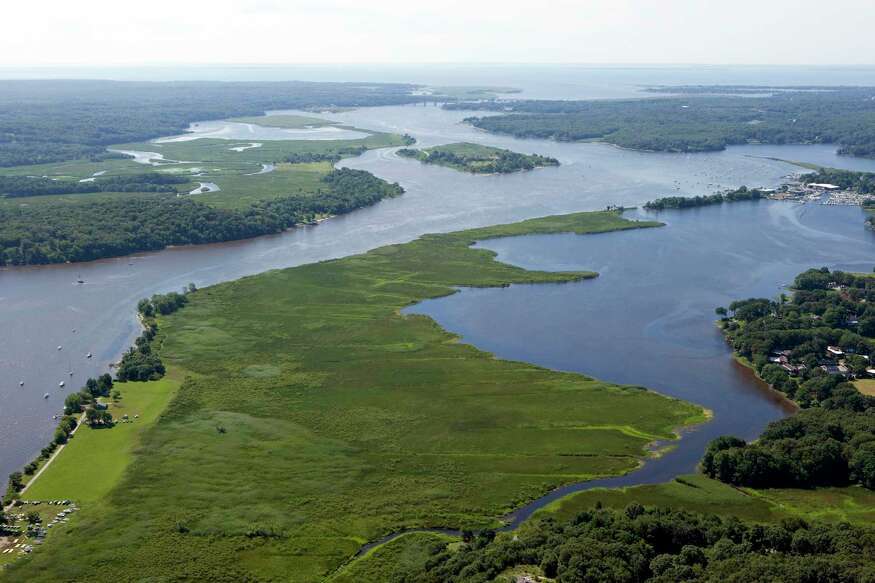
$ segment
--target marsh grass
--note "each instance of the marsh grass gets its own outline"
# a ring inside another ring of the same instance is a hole
[[[251,578],[313,581],[333,572],[369,540],[405,527],[495,527],[502,514],[564,483],[628,472],[639,464],[651,439],[671,439],[677,427],[705,419],[701,408],[639,388],[616,386],[581,376],[503,360],[462,343],[427,317],[401,315],[400,309],[422,300],[454,293],[455,287],[567,282],[596,276],[590,272],[538,272],[496,262],[492,251],[469,248],[474,241],[505,236],[569,232],[585,234],[658,225],[627,221],[612,211],[567,215],[442,235],[428,235],[410,243],[379,248],[365,254],[248,277],[195,292],[186,308],[161,320],[161,356],[170,369],[187,378],[156,424],[142,435],[140,445],[124,476],[98,506],[84,510],[76,528],[60,534],[9,573],[10,580],[88,579],[98,570],[105,579],[185,577],[198,580],[240,580]]]

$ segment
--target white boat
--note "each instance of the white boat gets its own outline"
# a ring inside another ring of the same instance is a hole
[[[87,358],[90,358],[88,359],[92,358],[92,353],[89,352],[87,355]]]
[[[62,346],[60,344],[57,348],[57,350],[60,350],[58,351],[62,350]]]
[[[62,382],[59,382],[59,387],[63,387],[65,386],[65,382],[64,381],[60,381]]]
[[[49,396],[49,393],[45,393],[44,396],[45,399],[49,398],[50,394]]]

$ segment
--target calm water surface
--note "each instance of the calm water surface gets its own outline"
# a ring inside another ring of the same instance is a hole
[[[533,269],[598,271],[598,279],[559,285],[518,285],[507,288],[479,289],[466,288],[454,295],[424,302],[406,311],[428,315],[468,342],[504,358],[529,362],[556,369],[579,372],[616,383],[639,385],[703,405],[714,412],[714,420],[687,433],[674,451],[629,476],[597,482],[602,485],[658,482],[693,470],[709,439],[726,433],[750,439],[756,437],[767,423],[791,412],[791,405],[754,378],[749,370],[735,363],[714,323],[714,308],[743,297],[775,297],[803,269],[822,266],[870,272],[875,264],[875,235],[863,227],[861,209],[761,201],[662,213],[631,212],[632,218],[656,218],[668,224],[662,228],[584,236],[566,235],[533,236],[487,241],[476,246],[496,250],[499,260]]]
[[[758,156],[827,162],[831,165],[875,168],[875,162],[859,162],[836,157],[830,146],[733,148],[725,152],[691,155],[654,154],[626,151],[602,144],[569,144],[491,136],[459,123],[465,112],[446,112],[434,107],[410,106],[365,109],[327,116],[360,128],[411,133],[424,145],[464,140],[556,156],[563,166],[507,176],[474,176],[397,157],[392,149],[373,151],[339,165],[369,170],[386,180],[400,182],[407,194],[309,228],[296,229],[280,235],[229,244],[181,248],[84,264],[0,270],[0,476],[23,466],[50,438],[65,394],[83,384],[86,378],[106,371],[138,334],[134,311],[138,298],[177,289],[190,282],[205,286],[268,270],[362,252],[381,245],[408,241],[424,233],[455,230],[566,212],[601,209],[608,204],[634,204],[668,194],[702,194],[721,187],[776,184],[795,167]],[[580,370],[615,381],[641,383],[667,392],[689,384],[645,376],[622,379],[602,369],[581,364]],[[695,342],[712,343],[715,362],[728,357],[706,322]],[[847,251],[838,238],[815,263],[831,263],[845,258]],[[579,262],[585,267],[602,271],[607,282],[612,269],[621,269],[620,263],[589,262],[584,256]],[[849,209],[833,211],[851,213],[839,222],[846,231],[861,230],[861,219]],[[735,230],[738,217],[718,215],[714,229]],[[738,241],[739,249],[727,249],[726,253],[759,253],[752,241]],[[673,226],[645,236],[672,239],[682,232]],[[796,221],[800,233],[812,228],[810,221],[791,214],[783,221]],[[789,227],[777,234],[762,233],[777,245],[795,229]],[[701,301],[702,310],[709,313],[715,303],[709,297]],[[628,234],[630,253],[641,233]],[[561,351],[554,355],[558,367],[577,369],[560,360]],[[626,243],[618,235],[615,243],[621,251]],[[689,398],[708,405],[697,393]],[[556,293],[554,288],[530,293]],[[765,422],[769,414],[759,414],[758,421]],[[738,381],[752,390],[750,381]]]

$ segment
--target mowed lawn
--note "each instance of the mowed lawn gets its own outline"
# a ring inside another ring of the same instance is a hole
[[[80,427],[66,446],[22,496],[23,500],[39,500],[70,499],[81,504],[86,504],[103,499],[120,478],[132,459],[144,431],[153,425],[179,387],[179,381],[166,377],[158,381],[139,383],[117,383],[116,387],[123,392],[121,401],[110,406],[110,411],[119,421],[126,413],[132,421],[128,423],[118,422],[114,427],[105,429],[91,429],[88,425]]]
[[[582,213],[423,238],[407,244],[383,247],[362,255],[262,274],[198,291],[184,309],[163,320],[157,341],[166,364],[187,377],[156,425],[144,432],[129,469],[96,510],[85,509],[74,529],[57,533],[42,549],[7,573],[10,580],[175,579],[230,581],[261,579],[316,581],[333,572],[368,541],[402,528],[439,526],[478,528],[498,525],[501,516],[522,503],[565,483],[630,471],[640,463],[649,440],[671,438],[676,427],[705,420],[701,408],[636,387],[622,387],[576,375],[498,359],[463,343],[426,317],[400,315],[401,308],[424,299],[453,293],[455,286],[493,286],[517,283],[559,283],[595,276],[586,272],[563,273],[533,272],[494,261],[494,252],[469,248],[474,240],[534,233],[592,233],[657,225],[627,221],[614,212]]]
[[[853,382],[854,386],[863,394],[871,396],[875,396],[875,379],[861,379]]]

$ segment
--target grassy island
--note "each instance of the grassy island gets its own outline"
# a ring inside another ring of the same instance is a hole
[[[532,272],[495,261],[495,253],[469,247],[474,241],[508,236],[570,232],[584,234],[655,226],[659,223],[626,221],[616,212],[595,212],[536,219],[513,224],[424,237],[410,243],[383,247],[361,255],[266,273],[190,293],[184,309],[159,317],[153,345],[179,386],[158,396],[170,400],[160,416],[147,418],[122,455],[83,438],[90,464],[107,455],[126,466],[123,472],[113,471],[113,487],[99,480],[99,502],[77,482],[66,497],[81,498],[82,509],[68,527],[51,532],[43,547],[9,567],[3,577],[10,581],[105,580],[182,578],[218,581],[269,580],[315,581],[335,572],[366,542],[399,529],[436,526],[480,528],[498,525],[501,515],[561,484],[626,472],[638,466],[650,441],[672,438],[676,429],[706,419],[701,408],[637,387],[611,385],[583,376],[502,360],[460,342],[427,317],[401,315],[400,309],[422,300],[454,293],[454,287],[570,282],[596,276],[591,272]],[[38,480],[33,491],[61,495],[69,467],[62,457],[76,454],[78,435],[52,469]],[[121,383],[123,394],[133,402],[138,383]]]
[[[404,148],[398,151],[398,155],[416,159],[424,163],[441,165],[463,171],[482,174],[509,173],[548,166],[559,166],[559,161],[554,158],[533,154],[521,154],[505,149],[470,143],[456,143],[421,149]]]

